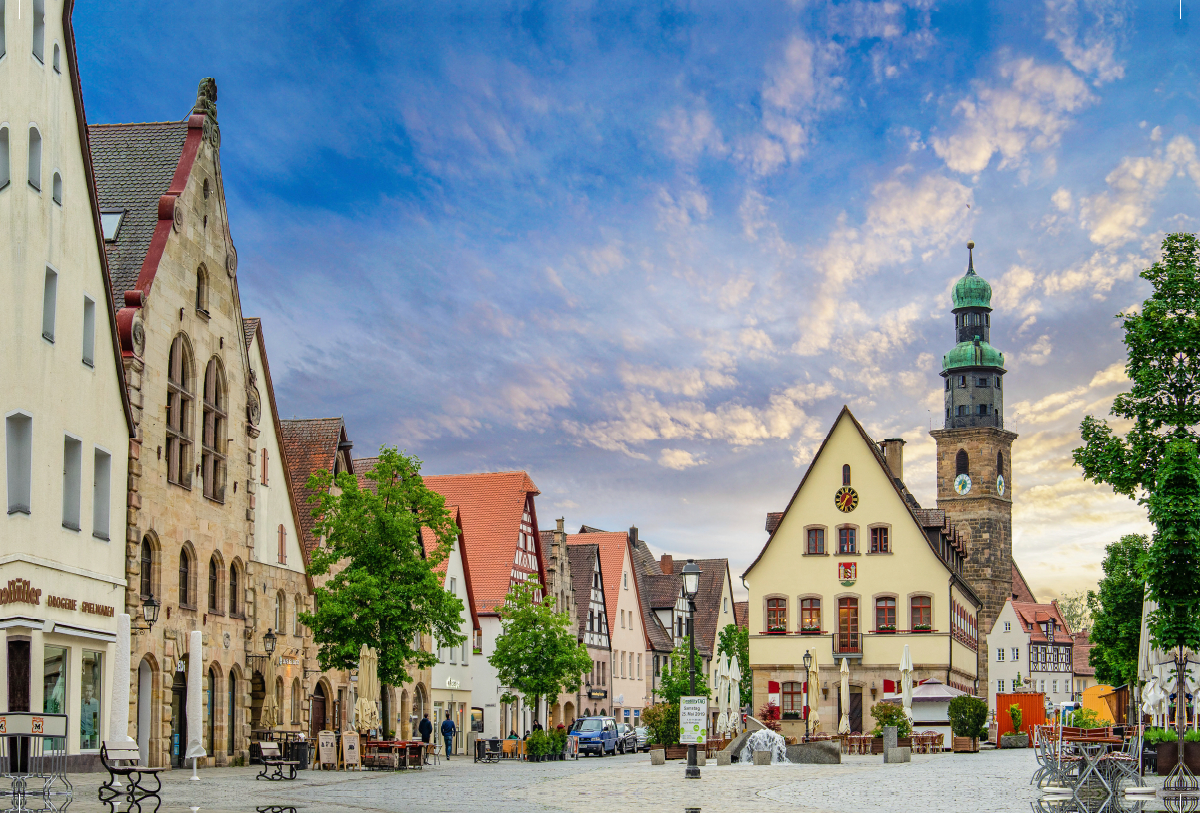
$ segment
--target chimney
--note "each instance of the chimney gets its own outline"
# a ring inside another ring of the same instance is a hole
[[[903,482],[903,448],[905,441],[899,438],[887,439],[880,442],[880,446],[887,464],[894,478]]]
[[[673,558],[671,555],[663,554],[660,559],[660,566],[664,575],[671,575],[673,572]]]
[[[631,525],[628,532],[628,541],[631,546],[635,546],[639,540],[638,528],[634,525]]]

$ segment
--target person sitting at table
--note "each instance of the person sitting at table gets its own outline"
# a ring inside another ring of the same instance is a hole
[[[506,739],[515,740],[519,739],[517,734],[515,730],[510,730],[510,733]]]

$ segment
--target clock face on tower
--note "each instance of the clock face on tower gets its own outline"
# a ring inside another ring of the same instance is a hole
[[[859,501],[859,497],[855,490],[848,486],[842,486],[835,494],[835,503],[838,509],[844,513],[848,513],[854,510],[857,506]]]
[[[1005,494],[1006,484],[1003,475],[997,475],[996,487],[998,495],[1002,496]]]
[[[967,474],[958,474],[954,481],[954,490],[960,495],[965,495],[969,493],[972,487],[972,482],[970,478]]]

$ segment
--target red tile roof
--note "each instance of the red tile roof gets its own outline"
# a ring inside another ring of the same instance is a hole
[[[243,317],[243,330],[246,349],[250,347],[254,337],[260,325],[260,319],[255,317]]]
[[[281,439],[300,520],[302,543],[309,552],[317,545],[313,530],[316,523],[313,514],[314,504],[307,502],[313,491],[306,485],[312,474],[322,470],[333,472],[341,443],[346,439],[344,420],[337,418],[280,420]],[[353,469],[348,448],[342,450],[346,470]]]
[[[1046,637],[1041,630],[1041,623],[1053,620],[1055,624],[1055,634],[1056,642],[1066,642],[1070,633],[1069,628],[1055,603],[1046,604],[1012,601],[1013,607],[1022,623],[1025,632],[1030,633],[1032,642],[1046,642]]]
[[[765,529],[768,534],[774,533],[783,518],[783,512],[769,512],[766,516]]]
[[[744,628],[748,626],[748,601],[734,602],[734,608],[735,622],[739,628]]]
[[[1090,636],[1087,631],[1072,634],[1072,639],[1074,643],[1072,654],[1073,668],[1073,673],[1078,676],[1095,676],[1095,670],[1089,663],[1090,653],[1094,645],[1090,641]]]
[[[1015,602],[1036,603],[1036,599],[1028,585],[1023,575],[1014,561],[1012,564],[1012,597]]]
[[[694,624],[697,651],[707,657],[713,657],[719,644],[717,622],[720,614],[722,593],[728,576],[728,559],[695,559],[701,570],[699,587],[695,598],[696,612]],[[674,561],[673,566],[674,574],[682,581],[682,570],[687,561]]]
[[[478,613],[494,613],[503,603],[510,587],[512,569],[526,500],[533,506],[532,498],[540,493],[525,471],[425,476],[425,485],[443,496],[447,503],[457,505],[466,541],[466,558],[472,574],[474,602]],[[539,539],[537,554],[539,578],[545,584],[545,566]],[[533,538],[537,541],[539,536],[535,511],[531,511]]]
[[[629,542],[628,534],[622,532],[591,532],[566,536],[567,546],[585,544],[597,545],[600,554],[608,627],[610,631],[616,628],[617,601],[621,587],[623,564]]]

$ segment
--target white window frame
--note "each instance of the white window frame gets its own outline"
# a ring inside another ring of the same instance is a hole
[[[93,447],[93,522],[92,537],[110,542],[110,513],[112,470],[112,455],[110,451],[98,445]]]
[[[6,431],[6,470],[8,514],[21,513],[31,515],[33,423],[33,415],[22,410],[15,410],[5,415]]]
[[[82,439],[69,433],[64,433],[63,446],[62,527],[75,532],[81,531],[82,473]]]

